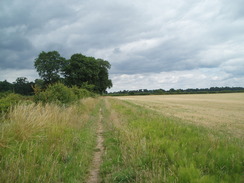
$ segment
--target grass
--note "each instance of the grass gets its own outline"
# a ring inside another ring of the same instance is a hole
[[[163,116],[159,113],[131,103],[110,99],[106,99],[106,109],[104,109],[105,143],[106,152],[103,158],[103,162],[101,170],[101,174],[104,182],[243,182],[243,164],[244,160],[243,141],[237,138],[225,136],[210,129],[183,123],[181,120],[177,120],[173,118]]]
[[[210,125],[201,125],[204,120],[211,119],[214,123],[213,109],[226,111],[227,107],[221,103],[227,104],[236,112],[242,109],[241,101],[229,97],[228,102],[217,95],[214,103],[211,95],[198,99],[193,96],[186,96],[190,98],[170,98],[170,96],[165,100],[160,98],[147,103],[139,100],[123,101],[106,97],[94,99],[90,98],[66,106],[51,104],[34,104],[29,101],[25,103],[16,103],[10,109],[8,114],[1,117],[0,126],[0,182],[86,182],[92,160],[96,147],[98,120],[102,119],[103,128],[104,148],[103,160],[100,170],[102,182],[176,182],[185,183],[194,182],[229,182],[234,183],[243,182],[244,152],[244,142],[241,135],[227,135],[223,132],[228,130],[229,126],[221,126],[222,132],[219,132],[220,127],[214,128]],[[183,115],[176,116],[167,114],[160,107],[172,107],[171,112],[176,111],[176,114],[193,113],[191,106],[196,107],[195,115],[202,115],[200,109],[205,109],[208,105],[207,98],[209,103],[215,105],[208,111],[210,116],[199,121],[200,125],[197,125]],[[239,119],[234,111],[233,116],[234,123]],[[175,110],[171,104],[178,106]],[[101,107],[102,118],[99,111]],[[223,123],[228,124],[229,119]],[[243,116],[240,111],[239,117]]]
[[[20,104],[12,108],[7,116],[0,125],[0,176],[1,182],[84,182],[87,176],[88,170],[87,168],[91,163],[93,152],[96,142],[96,129],[99,109],[97,99],[85,99],[81,104],[71,105],[68,107],[63,107],[51,104],[42,105],[40,104]]]
[[[244,93],[239,93],[235,94],[205,94],[183,95],[178,95],[144,96],[136,96],[116,97],[123,100],[131,101],[134,103],[147,108],[152,109],[168,117],[174,117],[180,119],[185,122],[205,127],[210,128],[218,129],[218,131],[222,131],[225,135],[228,133],[228,135],[233,136],[240,138],[244,138],[244,125],[243,121],[244,117]]]

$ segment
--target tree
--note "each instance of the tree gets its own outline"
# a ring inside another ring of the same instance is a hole
[[[101,59],[96,59],[93,57],[88,57],[81,54],[75,54],[71,56],[71,57],[67,62],[67,63],[64,68],[64,72],[65,80],[66,84],[71,86],[75,85],[79,87],[83,87],[83,85],[89,85],[94,86],[94,91],[102,94],[102,93],[106,92],[106,89],[112,87],[112,82],[108,77],[108,70],[111,66],[109,62]]]
[[[14,91],[16,93],[23,95],[32,95],[33,93],[32,85],[35,83],[29,82],[28,81],[26,77],[20,77],[15,80],[17,81],[13,83]]]
[[[38,58],[35,59],[35,61],[34,65],[39,75],[43,80],[45,84],[46,85],[54,83],[60,81],[62,73],[61,72],[63,67],[65,63],[65,58],[61,57],[59,53],[57,51],[53,51],[47,52],[42,51],[39,55]]]
[[[112,82],[109,78],[108,80],[109,75],[108,71],[111,67],[110,63],[107,61],[105,61],[101,59],[97,59],[99,70],[98,75],[98,79],[95,84],[95,90],[96,90],[100,93],[105,93],[107,88],[111,88],[112,86]]]
[[[6,80],[2,81],[0,81],[0,92],[3,92],[12,91],[13,87],[11,83],[10,83]]]

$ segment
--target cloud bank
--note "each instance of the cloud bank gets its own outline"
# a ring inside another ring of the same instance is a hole
[[[144,88],[152,89],[159,88],[189,88],[219,86],[244,86],[244,1],[240,0],[231,1],[223,0],[201,0],[197,1],[189,0],[155,0],[149,1],[143,0],[127,1],[129,0],[100,1],[88,0],[84,1],[76,0],[65,1],[61,0],[46,0],[40,1],[28,0],[24,1],[16,0],[1,0],[0,5],[0,57],[0,80],[6,79],[10,80],[19,74],[25,73],[31,78],[36,77],[33,66],[34,60],[41,51],[47,51],[58,50],[62,56],[69,58],[74,52],[108,60],[113,65],[110,73],[114,86],[111,91]]]

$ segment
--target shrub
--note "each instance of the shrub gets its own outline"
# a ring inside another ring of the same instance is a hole
[[[90,92],[86,89],[81,89],[76,86],[73,86],[71,89],[74,94],[75,94],[78,99],[80,99],[90,97],[92,96],[91,92]]]
[[[56,83],[58,84],[51,85],[44,91],[37,94],[36,94],[34,98],[36,102],[50,103],[65,104],[71,103],[78,99],[78,98],[71,89],[67,87],[64,84],[60,83]]]
[[[24,98],[21,95],[12,93],[4,93],[6,94],[1,94],[0,101],[0,112],[7,112],[8,110],[11,106],[16,104]]]

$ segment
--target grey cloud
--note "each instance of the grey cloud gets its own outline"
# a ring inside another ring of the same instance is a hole
[[[33,68],[33,62],[38,53],[43,50],[43,49],[33,44],[33,39],[35,35],[44,34],[48,34],[50,30],[61,25],[55,25],[55,21],[58,22],[62,22],[66,18],[71,15],[71,9],[67,7],[65,1],[59,1],[59,4],[55,1],[19,1],[21,0],[5,1],[4,0],[0,2],[0,32],[1,36],[0,41],[0,53],[1,57],[0,68],[3,69],[9,69],[14,68],[25,69]],[[46,41],[47,42],[51,41],[44,38],[42,42]],[[48,48],[52,48],[52,46],[48,46]]]
[[[215,67],[219,65],[219,63],[211,63],[211,65],[208,63],[200,63],[197,57],[198,53],[200,53],[202,49],[202,45],[190,45],[186,41],[185,43],[178,39],[171,39],[157,46],[150,49],[141,51],[136,53],[130,53],[132,54],[127,58],[123,62],[114,64],[114,72],[131,74],[134,73],[160,72],[164,71],[181,70],[189,70],[194,69],[200,67]],[[120,57],[120,55],[117,56]]]
[[[26,39],[22,37],[17,36],[13,36],[13,37],[2,40],[1,40],[0,44],[0,48],[2,49],[9,50],[18,51],[22,51],[28,49],[32,48],[31,47],[31,44],[28,39]]]
[[[42,51],[58,50],[62,56],[68,58],[74,53],[80,53],[105,59],[111,62],[112,66],[111,74],[127,74],[152,73],[190,71],[196,69],[220,69],[233,77],[242,74],[243,63],[244,19],[243,0],[230,1],[226,0],[212,1],[186,1],[178,0],[166,1],[154,0],[150,1],[142,0],[129,1],[111,0],[100,1],[88,0],[72,0],[68,2],[64,0],[45,0],[41,1],[29,0],[24,1],[18,0],[1,0],[0,5],[0,52],[1,58],[0,69],[14,68],[29,69],[33,68],[33,60]]]
[[[0,53],[1,57],[0,66],[1,71],[3,69],[29,69],[34,67],[33,61],[34,63],[34,57],[31,57],[29,53],[30,49],[29,51],[21,52],[20,53],[7,50],[1,50]]]

